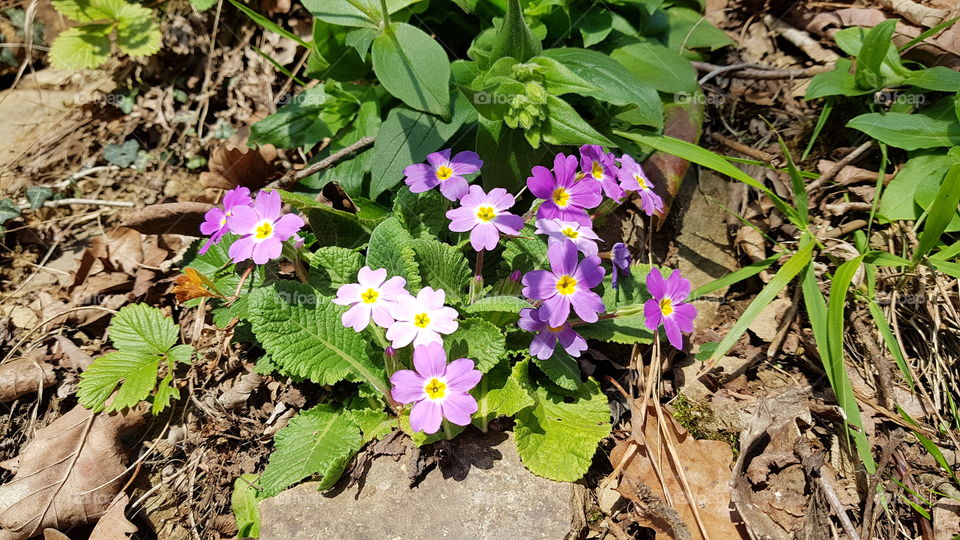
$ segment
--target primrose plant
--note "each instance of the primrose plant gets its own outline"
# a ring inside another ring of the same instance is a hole
[[[661,325],[671,346],[683,347],[683,332],[690,332],[697,312],[686,300],[691,286],[676,270],[666,278],[658,268],[635,264],[623,242],[607,247],[593,227],[605,210],[636,195],[648,216],[664,207],[640,165],[629,154],[618,158],[596,145],[585,145],[575,155],[557,154],[551,167],[533,166],[524,189],[514,194],[503,188],[483,189],[477,179],[485,166],[476,152],[444,150],[404,169],[406,187],[396,194],[389,209],[371,200],[355,198],[349,211],[318,202],[310,196],[278,190],[249,191],[241,186],[225,194],[223,206],[210,210],[201,229],[206,236],[187,257],[188,266],[178,282],[178,298],[189,306],[204,301],[212,306],[214,324],[233,330],[233,339],[263,353],[256,368],[324,387],[322,403],[297,414],[276,436],[274,452],[256,484],[258,498],[270,496],[307,477],[319,478],[321,488],[332,487],[362,445],[399,427],[419,445],[455,437],[468,426],[486,431],[496,418],[512,418],[515,443],[524,464],[535,474],[561,481],[575,481],[587,472],[599,442],[610,433],[608,401],[596,380],[582,375],[578,361],[594,343],[650,344]],[[169,339],[153,354],[163,359]]]

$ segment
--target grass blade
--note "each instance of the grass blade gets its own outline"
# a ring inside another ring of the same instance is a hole
[[[782,257],[783,253],[778,253],[770,257],[739,269],[726,275],[716,279],[702,286],[695,290],[690,294],[689,298],[693,300],[720,289],[737,283],[755,275],[768,268],[774,263]]]
[[[833,109],[836,100],[835,96],[826,98],[822,109],[810,139],[801,157],[801,161],[806,160],[829,117]]]
[[[914,383],[901,348],[898,342],[893,334],[890,326],[883,312],[875,301],[871,299],[868,305],[869,310],[874,321],[883,338],[888,349],[892,354],[897,365],[910,386],[913,390]]]
[[[237,0],[229,0],[229,2],[246,15],[254,22],[264,28],[292,40],[307,49],[312,49],[312,46],[295,34],[281,27],[269,19],[254,10],[243,4]]]
[[[918,238],[918,246],[911,260],[911,267],[915,267],[939,242],[941,236],[957,212],[957,208],[960,203],[960,163],[955,163],[949,170],[944,179],[932,204],[929,208],[926,223]]]
[[[809,223],[808,197],[806,191],[806,187],[802,176],[798,168],[797,168],[787,147],[781,136],[777,133],[778,140],[782,153],[786,160],[787,170],[791,181],[798,217],[802,222],[805,229]]]

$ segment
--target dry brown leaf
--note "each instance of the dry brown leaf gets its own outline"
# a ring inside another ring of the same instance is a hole
[[[43,530],[43,536],[44,540],[71,540],[67,535],[55,529],[51,528],[47,528]]]
[[[133,215],[129,216],[123,221],[122,226],[131,228],[143,234],[178,234],[188,236],[200,236],[200,226],[204,221],[204,214],[214,206],[210,204],[198,202],[177,202],[151,205],[139,210]]]
[[[664,420],[668,423],[665,427],[676,441],[675,450],[701,519],[712,540],[740,539],[743,535],[738,527],[739,519],[730,499],[730,464],[733,460],[732,450],[725,442],[712,440],[697,440],[680,426],[665,411]],[[614,467],[621,463],[632,445],[636,450],[623,470],[623,480],[618,490],[629,498],[635,497],[629,486],[645,485],[660,500],[667,501],[667,493],[672,501],[672,508],[686,526],[690,538],[697,539],[703,538],[687,499],[678,472],[661,435],[654,407],[649,405],[645,415],[635,410],[634,419],[638,422],[643,421],[643,445],[632,439],[620,442],[611,452],[610,459]],[[665,521],[664,512],[651,517],[660,538],[668,537],[669,521]],[[655,460],[664,477],[662,482],[650,460]],[[675,529],[669,536],[677,534]],[[663,488],[666,484],[666,495]]]
[[[132,534],[138,531],[138,527],[125,518],[125,510],[129,502],[129,496],[125,493],[119,493],[113,500],[103,515],[99,520],[90,535],[88,540],[128,540]]]
[[[252,191],[263,187],[279,174],[273,164],[277,157],[277,149],[271,145],[261,145],[257,149],[249,148],[246,143],[249,136],[249,128],[243,128],[222,145],[212,151],[208,166],[209,171],[201,173],[200,180],[203,186],[208,188],[229,189],[239,186],[247,187]]]
[[[19,468],[12,480],[0,487],[0,540],[24,540],[38,534],[45,528],[66,529],[91,523],[104,514],[123,484],[128,452],[118,440],[122,432],[140,424],[143,420],[142,413],[135,411],[125,414],[95,415],[78,404],[72,410],[37,432],[33,440],[26,445],[19,457]]]
[[[40,388],[48,388],[56,383],[56,377],[53,370],[53,366],[48,363],[30,358],[18,358],[0,366],[0,403],[12,401],[22,396],[33,393],[37,393]]]
[[[81,349],[69,339],[62,335],[57,335],[56,339],[60,347],[62,355],[58,365],[63,368],[72,369],[78,371],[82,371],[88,367],[93,361],[92,357]]]

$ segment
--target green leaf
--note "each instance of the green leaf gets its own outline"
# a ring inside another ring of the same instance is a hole
[[[543,140],[549,144],[558,145],[571,145],[594,144],[611,147],[618,146],[596,130],[588,123],[565,101],[552,95],[547,95],[548,116],[541,133]]]
[[[240,237],[232,234],[226,234],[219,243],[210,247],[207,252],[202,255],[198,254],[199,247],[203,245],[206,239],[199,239],[192,244],[184,256],[183,265],[194,269],[201,274],[212,280],[215,286],[220,293],[226,296],[233,295],[240,283],[240,278],[245,269],[243,265],[234,265],[229,254],[229,246]],[[256,264],[242,285],[241,293],[247,293],[263,284],[265,277],[264,267]],[[246,294],[242,294],[239,300],[233,304],[245,303]]]
[[[918,237],[918,244],[911,261],[913,266],[929,254],[932,249],[939,243],[941,236],[947,228],[957,212],[958,204],[960,204],[960,163],[955,162],[947,173],[933,202],[929,208],[927,219]]]
[[[540,162],[547,152],[547,148],[542,144],[539,149],[532,148],[525,138],[524,131],[507,127],[505,123],[499,120],[493,121],[480,117],[478,121],[476,144],[477,151],[484,162],[482,175],[484,188],[489,190],[495,187],[502,187],[513,193],[521,188],[532,167]]]
[[[393,108],[381,127],[372,152],[370,197],[375,199],[381,194],[397,185],[403,178],[403,169],[408,165],[424,161],[428,153],[438,150],[451,137],[456,133],[468,118],[472,109],[461,96],[455,101],[452,121],[446,123],[434,116],[400,107]]]
[[[425,238],[413,240],[410,245],[414,248],[424,286],[428,285],[436,290],[443,289],[446,293],[446,299],[448,304],[460,303],[471,279],[472,274],[466,257],[454,246],[432,239]]]
[[[470,393],[477,399],[478,410],[473,416],[473,424],[481,430],[485,430],[487,425],[491,421],[498,417],[514,415],[526,408],[534,405],[534,400],[521,383],[528,368],[529,360],[524,360],[517,363],[511,369],[509,360],[505,358],[483,376],[478,384]]]
[[[156,386],[160,355],[140,352],[115,351],[97,358],[81,375],[78,392],[78,398],[81,404],[97,412],[101,410],[114,411],[135,406],[148,397],[150,393]],[[120,386],[115,398],[105,409],[103,405],[113,393],[118,384]]]
[[[607,399],[596,381],[588,379],[566,401],[563,396],[550,394],[543,386],[533,389],[534,406],[526,408],[517,413],[515,431],[517,447],[524,465],[532,472],[540,476],[558,481],[572,482],[581,478],[589,468],[599,442],[610,434],[610,415]]]
[[[582,383],[580,368],[576,359],[572,357],[561,347],[557,347],[554,352],[553,356],[545,360],[538,358],[533,358],[536,365],[546,374],[548,378],[558,386],[566,390],[574,391],[578,389]]]
[[[369,246],[367,250],[366,265],[375,270],[385,268],[390,276],[400,276],[406,279],[408,291],[415,293],[421,286],[420,273],[415,251],[412,244],[413,239],[394,216],[377,226],[371,234]]]
[[[328,246],[320,248],[309,256],[308,261],[311,269],[310,276],[310,284],[322,294],[329,296],[334,296],[338,288],[343,285],[356,282],[358,272],[363,265],[363,257],[358,251],[335,246]]]
[[[0,227],[7,221],[20,216],[21,214],[21,210],[13,200],[9,198],[0,199]]]
[[[358,153],[351,158],[340,162],[333,167],[301,180],[302,185],[315,189],[319,189],[331,182],[337,182],[350,197],[358,197],[364,194],[364,176],[370,171],[373,153],[368,150]],[[364,137],[377,135],[381,125],[379,103],[374,100],[362,102],[357,110],[356,118],[349,131],[340,136],[330,144],[327,150],[316,157],[316,162],[329,156],[329,155],[355,143]]]
[[[947,154],[937,151],[933,153],[927,152],[912,156],[898,172],[883,191],[878,208],[878,214],[889,221],[902,220],[914,220],[920,217],[922,210],[915,202],[915,195],[920,185],[931,184],[935,193],[952,164],[952,160]]]
[[[884,85],[884,74],[880,69],[892,48],[893,54],[896,58],[895,62],[899,63],[899,58],[892,42],[892,37],[897,20],[889,19],[874,26],[865,36],[857,56],[857,69],[854,77],[861,88],[876,88]]]
[[[321,116],[324,104],[330,99],[322,85],[307,89],[293,98],[291,103],[284,106],[275,112],[251,126],[250,141],[259,144],[271,144],[281,148],[310,147],[327,137],[331,137],[335,134]]]
[[[51,3],[55,9],[66,17],[84,23],[114,19],[113,10],[102,2],[94,2],[90,0],[55,0]]]
[[[238,529],[237,538],[259,538],[260,523],[259,502],[257,483],[258,475],[254,474],[243,474],[235,480],[231,500],[231,508],[236,520]]]
[[[475,317],[460,321],[458,329],[444,339],[444,345],[450,361],[460,358],[467,358],[473,360],[476,364],[475,368],[485,373],[497,365],[506,352],[506,341],[504,335],[498,327],[487,321]]]
[[[104,158],[112,164],[123,168],[128,167],[136,160],[139,148],[139,143],[134,139],[128,139],[121,145],[113,143],[108,144],[103,150]]]
[[[142,304],[132,304],[120,309],[110,322],[109,335],[115,347],[125,352],[160,355],[166,354],[177,342],[179,335],[179,327],[159,309]]]
[[[384,21],[380,2],[376,0],[342,0],[338,1],[322,0],[305,0],[304,5],[314,16],[328,23],[341,26],[358,27],[365,27],[379,30]],[[389,15],[421,0],[386,0]]]
[[[532,58],[531,62],[543,67],[542,74],[544,78],[544,86],[547,92],[556,96],[572,93],[590,97],[596,96],[600,89],[578,75],[557,60],[544,56]]]
[[[903,81],[903,85],[909,85],[928,90],[954,93],[960,90],[960,72],[943,66],[937,66],[921,70],[912,74]]]
[[[524,20],[519,0],[507,0],[507,12],[499,28],[490,53],[490,58],[497,59],[511,56],[521,62],[525,62],[534,57],[540,55],[543,51],[541,43],[533,34]]]
[[[811,81],[804,99],[811,100],[834,95],[855,96],[871,93],[869,89],[865,90],[857,86],[855,78],[851,72],[852,63],[849,59],[838,58],[832,71],[816,74]]]
[[[847,123],[847,127],[859,130],[887,145],[908,150],[925,148],[950,147],[960,145],[960,122],[955,118],[935,118],[922,114],[891,113],[868,113],[857,116]]]
[[[311,476],[318,475],[322,477],[320,489],[327,489],[336,483],[345,466],[361,447],[361,431],[349,415],[329,404],[321,404],[311,409],[297,413],[286,426],[275,435],[275,448],[260,479],[260,484],[264,497],[272,497],[293,484]]]
[[[513,315],[515,320],[519,315],[519,311],[525,308],[533,307],[528,301],[522,298],[514,296],[492,296],[479,299],[475,302],[464,307],[463,311],[469,314],[498,313],[505,313]]]
[[[26,197],[32,209],[36,209],[42,207],[44,203],[53,196],[53,190],[44,186],[31,186],[26,189]],[[0,215],[0,223],[5,220]]]
[[[669,30],[667,41],[668,48],[681,53],[689,58],[698,59],[690,56],[693,49],[705,49],[713,51],[735,43],[726,33],[713,26],[700,12],[687,8],[675,6],[667,10]]]
[[[373,67],[377,77],[386,90],[412,108],[439,116],[445,119],[450,120],[450,63],[442,46],[420,29],[404,23],[394,23],[373,41],[372,48]]]
[[[579,30],[582,37],[584,47],[590,47],[601,42],[608,37],[613,29],[613,19],[612,12],[606,9],[592,9],[580,20]]]
[[[255,335],[274,363],[289,375],[308,378],[317,384],[330,385],[343,380],[362,381],[386,395],[389,390],[383,369],[371,360],[377,355],[364,335],[343,326],[340,318],[347,308],[333,304],[329,298],[319,295],[308,287],[293,282],[280,282],[253,291],[250,296],[250,317]]]
[[[587,325],[579,326],[576,329],[579,334],[586,339],[592,339],[605,342],[624,344],[644,344],[652,342],[653,334],[645,325],[645,318],[641,312],[630,316],[623,316],[610,319],[604,319]]]
[[[239,0],[229,0],[232,5],[242,12],[254,22],[265,29],[271,31],[289,39],[308,50],[312,49],[311,45],[299,36],[280,26],[271,20],[252,9]]]
[[[354,408],[355,404],[350,404],[346,412],[350,415],[356,425],[360,428],[363,435],[362,444],[365,444],[373,440],[381,438],[393,430],[396,425],[396,418],[387,415],[381,408],[375,409],[361,403],[359,407]],[[371,399],[367,399],[368,402],[380,403],[379,401]]]
[[[119,49],[132,57],[143,57],[152,55],[159,51],[162,43],[162,33],[160,27],[155,18],[152,10],[138,4],[125,4],[117,15],[119,22],[117,26],[117,44]]]
[[[544,51],[544,56],[556,60],[564,65],[581,78],[591,83],[598,89],[593,95],[597,100],[620,106],[635,105],[637,114],[643,125],[648,125],[661,130],[663,123],[663,110],[661,101],[657,92],[653,87],[642,82],[621,64],[609,56],[598,51],[572,48],[557,48]]]
[[[506,267],[512,270],[518,270],[524,273],[541,268],[547,264],[547,243],[542,236],[534,234],[536,228],[533,223],[526,223],[519,236],[510,238],[505,241],[505,248],[503,252],[503,259]]]
[[[205,11],[211,8],[217,4],[217,0],[190,0],[190,7],[199,12]]]
[[[640,81],[660,91],[670,93],[682,93],[693,94],[697,88],[697,74],[691,63],[676,52],[656,43],[648,41],[641,41],[615,49],[610,56],[631,71]]]
[[[431,190],[420,193],[414,193],[407,189],[400,189],[394,200],[393,213],[413,238],[440,238],[446,235],[447,226],[449,222],[445,217],[446,207],[445,200],[438,190]]]

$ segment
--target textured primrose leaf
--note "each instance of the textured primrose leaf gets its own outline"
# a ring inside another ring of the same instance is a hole
[[[564,389],[573,391],[578,389],[582,383],[580,368],[576,360],[560,347],[556,347],[553,356],[546,360],[542,360],[538,358],[533,358],[536,364],[555,384]]]
[[[487,321],[476,318],[469,318],[460,322],[457,331],[444,338],[444,346],[448,355],[448,362],[460,358],[467,358],[475,361],[475,368],[485,373],[495,366],[506,353],[506,338],[498,327]]]
[[[343,326],[340,318],[347,308],[333,304],[330,298],[318,294],[310,287],[294,282],[278,282],[269,287],[257,289],[251,293],[249,315],[254,333],[272,360],[286,374],[308,378],[320,385],[331,385],[343,380],[362,381],[385,394],[388,390],[383,369],[372,361],[373,350],[364,335]]]
[[[544,387],[537,387],[532,392],[534,405],[520,411],[516,417],[515,435],[518,451],[525,466],[533,473],[552,480],[572,482],[581,478],[588,471],[599,442],[610,433],[610,414],[606,397],[595,380],[588,378],[572,396],[574,401],[567,403],[563,396],[551,394]]]
[[[521,309],[533,307],[530,303],[523,298],[514,296],[491,296],[479,299],[473,303],[464,307],[463,311],[470,314],[497,313],[506,313],[514,315],[514,319],[518,318]]]
[[[260,486],[264,497],[274,496],[291,485],[313,475],[322,476],[320,489],[326,489],[335,484],[346,465],[361,447],[361,433],[351,416],[329,404],[322,404],[299,413],[291,419],[287,426],[280,430],[275,437],[275,448],[260,479]]]
[[[412,238],[395,217],[391,217],[379,224],[371,233],[369,245],[367,252],[366,264],[372,269],[386,268],[389,276],[400,276],[405,278],[407,282],[407,290],[415,294],[421,286],[419,268],[412,242]]]
[[[485,375],[471,393],[478,401],[478,410],[473,416],[473,424],[483,430],[489,422],[498,417],[505,416],[512,416],[524,409],[534,405],[534,400],[521,383],[529,364],[528,360],[521,361],[514,365],[511,370],[509,359],[504,359],[489,371]]]
[[[358,273],[363,264],[363,257],[358,251],[335,246],[321,247],[309,256],[310,274],[310,283],[322,293],[329,296],[335,295],[337,289],[342,285],[356,282]]]
[[[467,260],[460,250],[453,246],[434,239],[423,238],[413,240],[411,244],[416,254],[416,258],[419,263],[420,272],[424,284],[436,289],[443,289],[446,293],[447,304],[459,303],[470,282],[472,274]]]
[[[59,34],[50,48],[49,57],[51,63],[56,69],[69,70],[90,69],[98,67],[108,59],[111,51],[111,45],[109,35],[109,25],[87,25],[80,27],[70,28]]]
[[[549,267],[547,255],[547,243],[542,236],[534,234],[535,228],[534,224],[528,223],[521,232],[519,237],[506,240],[503,255],[503,259],[508,270],[519,270],[524,273],[537,269]]]
[[[414,193],[407,189],[400,189],[394,201],[393,213],[408,232],[415,238],[433,237],[441,238],[445,235],[449,221],[445,216],[446,209],[443,197],[437,189],[421,193]]]

